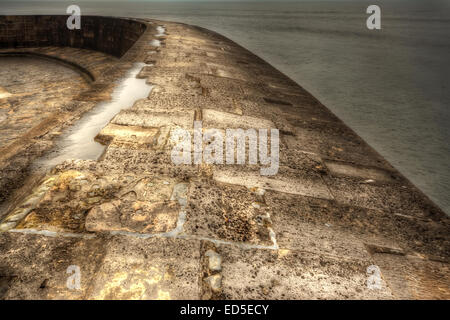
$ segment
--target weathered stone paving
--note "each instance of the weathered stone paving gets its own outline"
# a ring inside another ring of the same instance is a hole
[[[147,63],[138,76],[154,86],[148,98],[137,101],[131,109],[121,111],[95,138],[108,146],[104,154],[99,160],[67,160],[20,193],[7,211],[0,225],[0,297],[7,299],[403,299],[450,299],[449,259],[450,255],[449,218],[378,154],[306,91],[262,60],[220,35],[195,27],[175,23],[152,21],[135,46],[122,58],[106,58],[94,52],[86,54],[99,63],[83,64],[93,74],[102,74],[101,65],[120,65],[123,70],[133,62]],[[276,176],[261,176],[256,165],[173,165],[170,154],[174,144],[170,134],[178,128],[193,131],[195,121],[202,121],[203,128],[278,128],[280,132],[280,169]],[[81,269],[81,282],[78,290],[67,288],[67,267],[76,265]],[[380,288],[368,289],[368,267],[374,265],[381,271]],[[104,88],[97,86],[97,100],[112,89],[107,85],[112,76],[103,78]],[[52,49],[64,51],[71,58],[71,49]],[[165,33],[156,30],[156,26],[164,26]]]
[[[21,186],[30,174],[28,169],[33,160],[52,148],[55,138],[59,136],[64,128],[71,124],[85,112],[91,109],[100,101],[108,100],[115,85],[115,81],[125,74],[139,54],[143,54],[138,41],[134,48],[128,51],[121,59],[96,51],[66,47],[49,47],[10,49],[0,49],[0,56],[1,62],[5,67],[1,70],[0,91],[0,130],[2,134],[0,140],[0,165],[2,172],[0,179],[0,207],[5,206],[5,200],[12,196],[12,190]]]

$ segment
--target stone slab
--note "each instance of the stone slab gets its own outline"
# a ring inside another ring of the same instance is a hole
[[[369,260],[348,260],[324,256],[301,251],[281,250],[246,250],[231,246],[219,246],[218,251],[222,257],[222,290],[224,299],[252,299],[263,300],[268,299],[273,300],[284,299],[289,300],[344,299],[393,299],[392,293],[383,281],[381,290],[370,290],[367,286],[367,268],[373,263]]]
[[[148,239],[142,239],[124,236],[116,236],[108,244],[103,262],[92,282],[92,287],[89,294],[88,299],[106,299],[147,300],[151,299],[172,300],[184,300],[199,299],[199,273],[200,246],[198,241],[175,239],[154,238]]]
[[[229,169],[214,170],[214,179],[218,182],[244,186],[248,188],[254,188],[256,187],[264,189],[277,191],[285,193],[301,195],[327,199],[332,199],[332,196],[323,182],[320,177],[306,178],[303,180],[278,175],[271,177],[262,176],[257,172],[241,172]]]

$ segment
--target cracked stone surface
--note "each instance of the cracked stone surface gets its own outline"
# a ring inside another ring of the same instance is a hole
[[[47,72],[39,73],[40,63],[33,64],[27,77],[15,75],[11,69],[1,69],[0,92],[0,165],[2,169],[0,188],[0,299],[429,299],[450,299],[449,263],[450,251],[450,223],[448,217],[374,150],[310,94],[264,61],[220,35],[204,29],[177,23],[148,20],[146,31],[124,56],[117,58],[93,50],[65,47],[28,48],[35,52],[77,63],[96,77],[90,83],[76,71],[70,69],[59,82],[54,80],[65,67],[46,60],[40,64],[49,65]],[[193,133],[195,121],[202,121],[203,129],[216,128],[221,132],[229,128],[276,128],[280,130],[280,166],[277,176],[261,176],[260,165],[192,164],[172,164],[173,131],[182,128]],[[135,62],[147,63],[137,75],[153,88],[148,97],[136,101],[130,109],[120,111],[97,135],[96,140],[107,147],[100,159],[86,160],[68,159],[47,172],[30,172],[33,160],[50,151],[61,132],[98,103],[108,100],[115,83]],[[80,269],[80,286],[77,290],[67,286],[70,265]],[[371,265],[380,269],[380,288],[368,287]],[[19,95],[19,90],[32,87],[34,94]],[[31,103],[44,104],[29,112]],[[64,116],[51,118],[53,111]],[[38,91],[40,80],[45,88]],[[14,52],[11,48],[0,52]]]

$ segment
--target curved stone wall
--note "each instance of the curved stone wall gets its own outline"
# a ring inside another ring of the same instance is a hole
[[[81,30],[70,30],[66,27],[66,23],[68,16],[43,15],[41,16],[0,16],[0,48],[25,48],[29,47],[64,46],[96,50],[119,57],[126,53],[146,30],[146,24],[135,20],[122,18],[90,16],[81,16]]]

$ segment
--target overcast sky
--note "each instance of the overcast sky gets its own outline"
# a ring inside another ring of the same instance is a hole
[[[27,2],[70,2],[74,4],[81,2],[280,2],[280,0],[0,0],[0,2],[16,2],[20,1]],[[287,2],[314,2],[323,1],[330,2],[334,1],[338,2],[343,1],[353,1],[351,0],[281,0]],[[373,0],[352,0],[355,1],[364,1],[368,2],[370,1],[375,3],[381,1]],[[389,0],[392,1],[408,1],[406,0]],[[418,1],[427,1],[425,0],[415,0]],[[410,1],[415,1],[413,0],[407,0]]]

